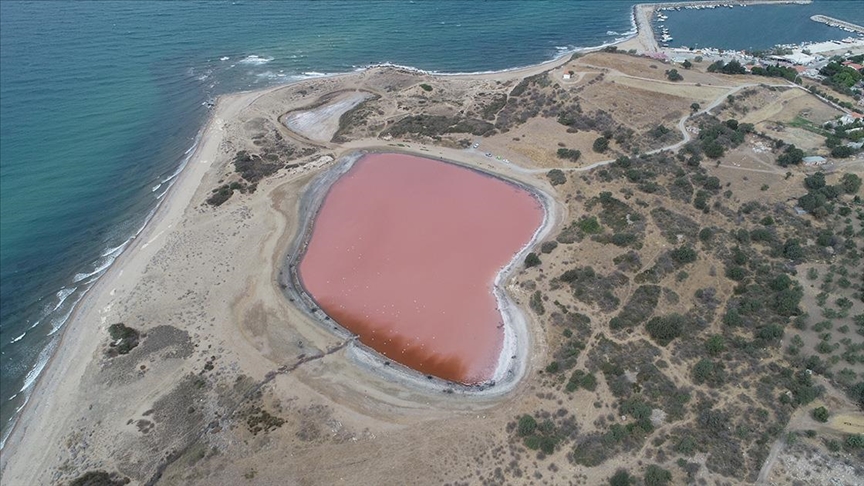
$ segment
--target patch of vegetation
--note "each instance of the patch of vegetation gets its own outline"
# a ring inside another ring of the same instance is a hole
[[[487,136],[492,134],[495,129],[494,125],[482,120],[457,116],[450,117],[442,115],[422,115],[409,115],[397,121],[384,131],[381,135],[389,135],[395,137],[399,137],[409,134],[413,134],[435,138],[449,133],[467,133],[478,136]]]
[[[529,268],[540,265],[542,263],[538,255],[534,252],[530,252],[525,259],[525,264],[526,268]]]
[[[661,287],[654,285],[643,285],[638,287],[619,314],[610,320],[609,325],[611,329],[618,330],[636,326],[645,321],[652,315],[658,303],[661,292]]]
[[[547,173],[547,177],[553,187],[554,186],[565,184],[567,182],[567,178],[564,172],[559,169],[552,169]]]
[[[262,409],[259,407],[252,407],[246,415],[246,423],[249,431],[254,435],[263,432],[269,432],[278,428],[285,424],[285,420],[279,417],[274,416],[267,411]]]
[[[823,405],[822,407],[818,407],[812,410],[811,414],[814,419],[818,421],[823,423],[827,422],[829,417],[829,412]]]
[[[133,328],[125,326],[123,323],[116,323],[108,326],[108,331],[111,341],[109,344],[109,356],[123,355],[127,354],[133,349],[139,345],[140,333]]]
[[[257,154],[250,154],[246,151],[241,150],[236,153],[233,162],[236,171],[243,179],[252,184],[256,183],[262,179],[275,173],[286,165],[281,160],[278,154],[272,153],[266,153],[262,156]],[[293,147],[286,153],[282,154],[290,157],[293,153]]]
[[[424,83],[423,83],[419,85],[421,89],[422,89],[427,92],[431,92],[433,89],[433,87],[428,84]]]
[[[72,480],[69,484],[71,486],[123,486],[131,482],[130,478],[126,477],[121,477],[116,473],[111,473],[101,470],[89,471]]]
[[[606,277],[596,274],[593,268],[589,266],[584,267],[576,267],[566,271],[557,279],[561,282],[569,284],[576,299],[590,305],[597,305],[601,311],[608,312],[617,308],[620,302],[613,292],[615,288],[626,285],[630,279],[620,272],[614,272]]]
[[[558,158],[569,160],[574,162],[578,161],[581,156],[581,151],[573,149],[559,148],[556,153]]]
[[[646,330],[655,342],[664,347],[673,340],[681,335],[686,325],[686,319],[682,316],[678,314],[671,314],[671,315],[660,317],[655,317],[646,323]]]

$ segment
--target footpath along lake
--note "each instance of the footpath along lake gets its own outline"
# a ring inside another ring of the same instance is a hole
[[[402,154],[369,154],[357,161],[330,189],[316,217],[309,243],[298,269],[302,285],[328,315],[345,328],[358,335],[361,342],[389,358],[421,372],[460,383],[475,384],[492,378],[498,365],[504,340],[504,321],[492,289],[497,275],[528,244],[544,220],[544,208],[528,190],[500,179],[450,163]]]

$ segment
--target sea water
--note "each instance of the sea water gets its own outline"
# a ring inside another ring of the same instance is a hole
[[[501,70],[549,60],[570,49],[611,43],[632,29],[632,0],[597,0],[517,2],[398,1],[280,2],[128,2],[124,1],[28,2],[0,1],[0,440],[1,445],[60,338],[63,328],[76,305],[145,224],[195,146],[196,137],[208,113],[207,103],[221,93],[252,89],[387,62],[447,73]],[[861,21],[854,1],[816,1],[812,12]],[[763,29],[733,34],[772,39]],[[849,35],[835,28],[836,39]],[[766,26],[775,21],[766,13]]]

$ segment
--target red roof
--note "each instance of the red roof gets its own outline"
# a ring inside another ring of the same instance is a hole
[[[861,64],[854,63],[851,61],[842,62],[844,66],[850,67],[856,70],[861,70],[864,66],[860,65]]]
[[[808,68],[804,66],[794,66],[794,68],[799,74],[805,72]]]

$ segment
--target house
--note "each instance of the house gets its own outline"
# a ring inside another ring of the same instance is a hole
[[[839,122],[844,125],[855,123],[858,120],[864,120],[864,115],[855,112],[851,112],[844,115],[840,117]]]
[[[858,71],[859,71],[864,68],[861,64],[858,64],[851,61],[847,61],[842,63],[843,65],[854,69]]]
[[[827,160],[823,157],[819,156],[809,156],[803,158],[803,164],[806,166],[817,166],[825,164]]]
[[[563,75],[563,79],[565,80],[569,80],[571,79],[571,75],[568,73],[564,73]]]

